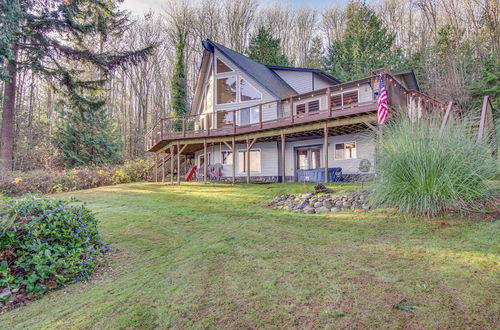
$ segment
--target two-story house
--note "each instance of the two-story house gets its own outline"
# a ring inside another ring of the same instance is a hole
[[[377,123],[378,74],[348,82],[342,82],[318,69],[267,66],[207,39],[203,44],[204,52],[191,109],[190,116],[163,118],[153,127],[146,137],[146,150],[155,153],[156,163],[155,171],[157,181],[172,172],[171,181],[184,179],[184,175],[197,169],[195,178],[202,180],[220,180],[236,182],[313,181],[350,180],[362,175],[370,175],[374,169],[374,139]],[[383,72],[392,111],[396,111],[411,104],[421,113],[437,108],[442,109],[444,105],[418,91],[418,85],[412,70],[394,73]]]

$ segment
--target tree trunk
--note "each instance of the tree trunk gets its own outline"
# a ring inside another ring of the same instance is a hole
[[[13,48],[14,61],[9,61],[7,64],[7,69],[12,80],[5,82],[4,89],[3,111],[2,115],[0,155],[0,175],[2,176],[6,173],[12,171],[13,159],[14,130],[15,122],[15,103],[17,83],[16,79],[17,73],[17,67],[16,63],[17,59],[17,47]]]

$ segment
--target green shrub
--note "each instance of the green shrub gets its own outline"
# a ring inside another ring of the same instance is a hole
[[[396,208],[403,213],[433,216],[447,209],[463,211],[474,208],[479,198],[487,196],[490,188],[486,182],[497,174],[496,160],[492,155],[491,146],[486,143],[477,144],[477,131],[471,130],[466,119],[459,120],[450,120],[441,137],[440,134],[440,119],[435,119],[411,121],[407,116],[402,116],[384,126],[382,138],[376,144],[376,178],[371,199],[373,204]]]
[[[9,196],[30,193],[44,194],[49,193],[57,193],[91,188],[108,185],[141,181],[148,180],[148,169],[154,164],[150,161],[140,159],[138,160],[128,161],[122,165],[110,168],[106,167],[84,167],[63,171],[43,171],[39,170],[30,172],[16,172],[0,181],[0,193]]]
[[[85,206],[66,201],[50,198],[41,198],[34,196],[28,196],[22,199],[6,201],[0,207],[0,293],[6,289],[13,291],[18,298],[23,296],[32,297],[42,294],[65,283],[87,279],[92,273],[106,250],[106,246],[102,242],[97,229],[98,220]],[[13,298],[8,295],[3,299]]]

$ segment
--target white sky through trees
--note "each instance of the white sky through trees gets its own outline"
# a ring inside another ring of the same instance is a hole
[[[151,10],[155,12],[161,12],[163,7],[166,5],[166,1],[162,0],[125,0],[123,4],[122,3],[122,8],[131,11],[132,15],[143,15]],[[347,1],[341,0],[277,0],[282,3],[290,5],[294,7],[300,7],[304,6],[311,7],[315,7],[319,9],[327,7],[335,3],[342,3]],[[261,0],[262,6],[268,2],[265,0]]]

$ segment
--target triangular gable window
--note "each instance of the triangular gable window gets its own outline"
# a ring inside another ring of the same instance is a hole
[[[223,62],[219,59],[217,57],[216,64],[216,72],[218,73],[222,73],[231,72],[234,71]]]
[[[247,81],[241,77],[240,82],[240,101],[262,100],[262,94],[253,86]]]

